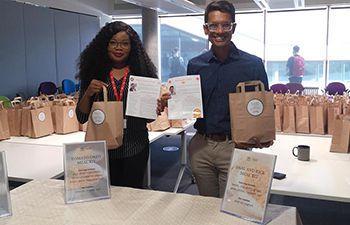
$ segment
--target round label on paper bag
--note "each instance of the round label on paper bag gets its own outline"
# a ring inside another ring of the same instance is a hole
[[[46,119],[46,116],[44,112],[40,112],[38,115],[38,120],[42,122]]]
[[[256,99],[253,99],[249,101],[247,105],[247,109],[248,113],[254,116],[258,116],[263,113],[264,108],[263,104],[260,100]]]
[[[73,118],[74,117],[74,113],[73,109],[70,109],[68,112],[68,116],[69,118]]]
[[[99,125],[103,123],[105,119],[105,115],[103,111],[99,110],[94,110],[96,111],[93,111],[91,116],[93,123],[97,124],[98,125]]]

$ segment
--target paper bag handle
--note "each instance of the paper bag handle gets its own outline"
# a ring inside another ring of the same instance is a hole
[[[107,89],[104,85],[102,88],[103,88],[103,99],[104,103],[107,103],[108,99],[107,94]]]
[[[264,85],[261,81],[257,80],[255,80],[253,81],[241,82],[237,85],[236,90],[237,93],[243,92],[244,94],[245,90],[245,87],[252,86],[256,87],[255,88],[255,91],[265,91]]]

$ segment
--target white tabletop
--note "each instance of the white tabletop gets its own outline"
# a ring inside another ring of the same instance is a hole
[[[35,179],[46,179],[54,177],[63,172],[63,153],[62,146],[39,145],[28,144],[18,143],[12,143],[0,142],[0,151],[6,151],[6,156],[8,175],[11,180],[24,181]]]
[[[30,224],[41,225],[60,225],[64,224],[75,225],[112,225],[116,224],[131,225],[180,225],[211,225],[215,224],[226,225],[255,225],[255,223],[249,222],[227,214],[220,212],[221,199],[183,194],[176,194],[165,192],[118,187],[111,187],[111,194],[112,198],[103,200],[66,205],[64,204],[63,181],[53,180],[44,180],[40,181],[32,181],[21,186],[11,191],[13,216],[0,219],[0,225],[26,225]],[[298,219],[296,208],[287,206],[269,205],[268,216],[273,219],[268,225],[291,225],[302,224]]]
[[[299,135],[295,135],[277,134],[274,145],[266,149],[254,149],[253,151],[277,155],[277,158],[275,171],[285,173],[287,178],[280,180],[273,179],[271,192],[277,194],[293,196],[346,202],[350,202],[350,154],[338,153],[330,152],[331,136]],[[310,161],[300,161],[292,155],[292,148],[298,145],[310,145]]]

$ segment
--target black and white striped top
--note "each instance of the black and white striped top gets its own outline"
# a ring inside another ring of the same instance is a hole
[[[126,81],[122,97],[123,103],[124,113],[124,117],[127,121],[127,126],[124,130],[123,141],[123,145],[118,148],[114,150],[109,150],[109,156],[111,159],[116,158],[124,158],[133,156],[141,152],[149,143],[148,135],[148,131],[146,125],[147,120],[143,118],[132,117],[130,116],[125,116],[125,112],[126,106],[129,83],[129,76],[128,74]],[[116,99],[114,94],[112,85],[109,77],[106,81],[108,85],[108,101],[115,101]],[[77,107],[76,111],[78,120],[82,124],[88,121],[89,115],[82,112]],[[81,86],[79,100],[81,99],[89,84],[84,84],[82,81]],[[119,94],[122,83],[123,78],[119,80],[114,79],[117,90]],[[93,101],[99,99],[103,100],[103,93],[100,93],[98,97],[97,96],[91,97],[91,106]]]

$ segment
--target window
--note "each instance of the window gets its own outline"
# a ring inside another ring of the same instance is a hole
[[[303,86],[316,87],[324,87],[325,73],[324,68],[326,57],[327,14],[326,9],[314,9],[312,10],[288,11],[268,12],[266,20],[266,68],[270,85],[276,83],[285,83],[289,82],[288,78],[286,64],[288,59],[292,54],[294,44],[300,47],[299,53],[305,60],[305,71],[302,83]]]
[[[350,8],[334,8],[330,10],[329,33],[329,49],[328,53],[329,63],[328,79],[327,83],[337,81],[343,82],[346,86],[350,87],[350,40],[349,38],[350,34],[350,30],[346,28],[346,21],[350,21]]]

